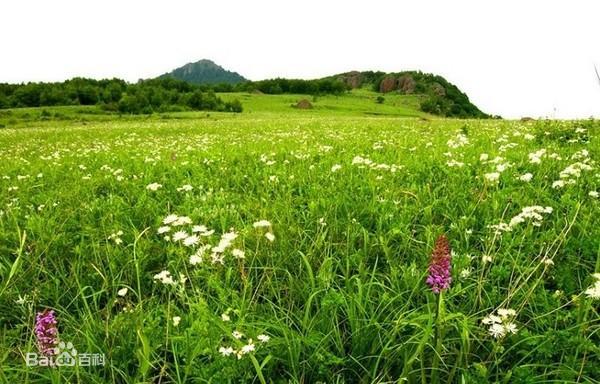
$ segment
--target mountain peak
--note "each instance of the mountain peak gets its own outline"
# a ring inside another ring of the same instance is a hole
[[[236,72],[228,71],[211,60],[207,59],[203,59],[198,61],[188,63],[183,66],[162,75],[159,77],[170,77],[196,84],[212,84],[225,83],[234,84],[243,82],[248,80]]]

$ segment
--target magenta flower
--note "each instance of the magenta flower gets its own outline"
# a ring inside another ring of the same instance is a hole
[[[58,341],[58,334],[57,323],[54,312],[55,311],[46,309],[42,312],[37,312],[36,317],[35,331],[38,348],[41,354],[48,356],[54,355],[56,346]]]
[[[451,272],[451,252],[449,243],[447,239],[444,235],[440,235],[436,241],[429,267],[429,274],[425,282],[431,287],[433,293],[440,293],[441,291],[449,288],[452,281]]]

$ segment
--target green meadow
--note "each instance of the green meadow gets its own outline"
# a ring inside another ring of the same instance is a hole
[[[600,125],[595,121],[537,121],[441,119],[418,111],[419,96],[389,95],[379,104],[373,91],[357,90],[343,96],[268,95],[248,93],[220,93],[224,101],[240,99],[244,112],[175,112],[137,116],[105,113],[96,107],[53,107],[0,110],[0,314],[0,381],[19,383],[497,383],[600,383],[600,170]],[[36,313],[53,310],[61,348],[72,356],[103,356],[88,366],[27,364],[29,354],[36,354]],[[440,293],[434,293],[427,281],[434,244],[442,234],[449,240],[452,282]],[[312,110],[291,107],[304,98],[313,104]]]

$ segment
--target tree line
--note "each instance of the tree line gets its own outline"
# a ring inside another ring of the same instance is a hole
[[[258,81],[247,81],[235,84],[193,84],[167,76],[149,80],[142,80],[132,84],[119,79],[99,80],[76,78],[62,82],[50,83],[0,84],[0,108],[52,106],[59,105],[99,105],[103,110],[131,114],[192,110],[202,110],[240,112],[244,109],[239,101],[224,102],[216,93],[242,92],[271,94],[336,95],[342,94],[356,87],[372,87],[376,92],[381,92],[383,83],[386,92],[420,95],[420,110],[433,114],[450,117],[468,117],[485,118],[490,117],[470,102],[466,94],[440,76],[414,71],[390,73],[366,71],[342,74],[320,79],[310,80],[277,78]],[[358,81],[349,82],[349,76],[358,76]]]
[[[0,108],[31,107],[69,105],[99,105],[103,110],[129,114],[147,114],[155,112],[163,112],[189,110],[202,110],[236,112],[242,112],[243,108],[238,100],[225,102],[215,94],[215,90],[202,88],[183,81],[170,78],[164,78],[148,80],[141,80],[134,84],[131,84],[119,79],[98,80],[82,78],[76,78],[62,82],[46,83],[0,84]]]

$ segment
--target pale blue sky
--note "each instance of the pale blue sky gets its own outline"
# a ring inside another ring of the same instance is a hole
[[[117,77],[131,81],[155,76],[191,61],[208,58],[253,80],[281,76],[286,77],[313,78],[356,69],[394,71],[417,69],[442,75],[465,91],[484,111],[509,117],[533,116],[578,117],[600,116],[600,86],[593,70],[594,63],[600,66],[600,1],[486,1],[448,0],[404,1],[259,1],[114,1],[20,0],[1,2],[0,7],[2,44],[0,62],[0,82],[53,81],[79,76],[98,78]]]

